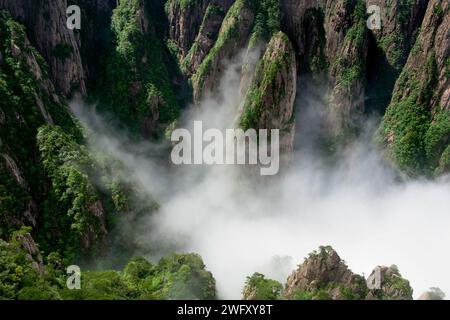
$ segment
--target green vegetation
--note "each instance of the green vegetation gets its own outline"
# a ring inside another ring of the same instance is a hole
[[[283,289],[282,284],[277,281],[270,279],[266,279],[264,275],[259,273],[254,273],[251,277],[247,277],[247,278],[243,292],[243,300],[276,300],[281,299],[282,291]]]
[[[179,103],[174,93],[170,79],[169,68],[164,58],[164,54],[171,52],[152,30],[150,25],[147,31],[141,30],[140,19],[146,19],[150,24],[154,23],[146,8],[141,8],[141,1],[137,0],[126,1],[122,0],[114,11],[112,22],[113,41],[110,55],[107,60],[106,73],[101,87],[100,98],[100,110],[111,112],[136,136],[142,135],[152,137],[159,136],[160,128],[146,124],[155,121],[162,125],[169,125],[178,117],[180,110]]]
[[[356,1],[356,2],[352,17],[352,26],[347,31],[344,40],[343,48],[354,48],[358,54],[357,56],[349,55],[343,55],[336,60],[332,67],[332,73],[336,75],[336,80],[337,86],[346,89],[350,94],[355,83],[362,79],[364,72],[364,61],[361,53],[363,49],[367,31],[366,20],[366,11],[365,3],[360,0]]]
[[[314,30],[317,30],[317,39],[314,39],[313,47],[311,49],[311,56],[309,60],[308,71],[314,76],[327,69],[328,67],[328,63],[326,55],[326,38],[324,26],[324,13],[323,9],[317,8],[310,8],[305,11],[304,20],[304,24],[307,25]]]
[[[406,42],[405,36],[403,34],[394,32],[383,37],[379,40],[378,45],[385,54],[391,66],[398,72],[400,72],[405,62],[407,57]]]
[[[380,129],[381,138],[387,146],[391,156],[400,169],[410,176],[424,175],[432,175],[438,167],[443,168],[440,164],[440,160],[445,149],[448,145],[448,138],[450,134],[449,115],[448,111],[442,111],[436,110],[432,113],[429,109],[430,102],[436,99],[435,90],[438,79],[438,71],[435,56],[431,55],[426,64],[413,72],[409,69],[404,69],[397,82],[397,90],[387,111]],[[406,96],[402,96],[401,92],[408,92]]]
[[[188,74],[196,70],[190,70],[192,57],[198,54],[200,47],[197,38],[196,40],[190,49],[186,56],[181,63],[181,69],[184,74]],[[213,3],[210,3],[207,8],[199,32],[202,33],[205,27],[205,24],[207,24],[212,16],[218,16],[222,18],[225,16],[224,10],[219,6]],[[217,40],[218,32],[213,34],[207,34],[208,38],[212,40]]]
[[[134,258],[126,265],[123,271],[110,270],[100,271],[82,271],[81,278],[81,289],[70,290],[66,286],[66,280],[68,276],[65,272],[64,262],[57,253],[50,253],[43,262],[38,248],[32,257],[26,250],[20,239],[27,239],[32,242],[30,234],[31,228],[22,228],[21,230],[12,234],[11,240],[6,242],[0,239],[0,299],[53,300],[119,300],[142,299],[215,299],[215,282],[210,272],[206,271],[200,256],[193,254],[173,254],[161,259],[157,266],[140,257]]]
[[[444,11],[441,4],[440,3],[436,3],[438,4],[434,7],[433,12],[438,18],[438,19],[442,19],[443,15],[444,15]]]
[[[241,12],[245,9],[249,7],[250,0],[237,0],[232,6],[225,17],[217,39],[214,46],[203,60],[195,74],[192,77],[192,81],[194,85],[194,88],[202,88],[206,79],[208,76],[219,52],[237,37],[239,36],[238,31],[238,27],[240,22]]]
[[[161,259],[155,269],[158,276],[156,280],[152,279],[152,284],[157,286],[159,292],[169,299],[216,299],[215,281],[211,273],[205,270],[205,266],[200,256],[196,254],[176,254],[176,253]],[[148,280],[143,279],[146,284]]]
[[[440,159],[438,168],[436,170],[436,175],[440,175],[450,171],[450,145],[449,145],[442,154]]]
[[[254,14],[254,20],[251,25],[250,33],[249,48],[259,43],[267,42],[274,34],[280,30],[280,20],[279,3],[275,0],[237,0],[229,10],[225,17],[216,42],[214,46],[207,55],[192,78],[194,89],[197,91],[203,87],[205,81],[209,75],[212,69],[217,63],[218,54],[230,46],[235,46],[237,41],[243,37],[247,38],[245,34],[241,34],[240,26],[243,24],[244,15]],[[191,50],[197,50],[194,46]]]
[[[200,3],[201,0],[168,0],[165,4],[165,8],[166,12],[167,12],[171,11],[169,9],[174,6],[177,5],[182,9],[180,10],[184,10]]]
[[[424,137],[425,149],[427,162],[432,166],[430,170],[434,169],[438,163],[441,156],[444,150],[448,145],[448,140],[450,136],[450,111],[444,111],[446,110],[435,113],[432,117],[431,122],[426,133]]]
[[[205,21],[212,16],[216,15],[221,16],[225,14],[223,8],[213,3],[212,3],[208,5],[208,6],[204,16],[203,21]]]
[[[402,298],[411,299],[413,298],[413,290],[410,285],[409,281],[403,278],[398,270],[397,266],[393,265],[384,272],[381,285],[381,289],[376,289],[371,291],[374,298],[381,300],[390,300]]]
[[[249,48],[251,48],[259,43],[268,42],[272,36],[274,34],[281,30],[280,21],[281,21],[279,3],[277,0],[262,0],[258,1],[254,1],[255,10],[256,10],[255,20],[251,36],[249,42]]]
[[[320,285],[318,288],[314,288],[310,290],[302,290],[298,289],[294,290],[292,294],[287,298],[290,300],[331,300],[333,297],[333,293],[338,295],[340,299],[349,300],[364,300],[368,292],[368,289],[365,282],[364,278],[358,276],[356,280],[356,285],[353,284],[351,287],[345,286],[344,284],[331,282]]]
[[[51,121],[60,126],[78,142],[81,138],[81,132],[64,102],[51,88],[41,84],[48,79],[48,68],[43,58],[27,41],[24,27],[11,19],[7,13],[0,11],[0,54],[1,58],[0,73],[0,201],[0,238],[7,239],[13,230],[31,222],[25,213],[33,214],[34,206],[40,206],[45,199],[47,180],[41,163],[36,154],[36,135],[39,127]],[[37,194],[43,195],[37,198]]]
[[[67,254],[78,251],[82,238],[90,237],[85,249],[92,247],[94,243],[98,243],[107,231],[101,228],[104,221],[100,221],[103,210],[96,191],[89,178],[87,172],[94,171],[94,164],[86,149],[78,144],[59,127],[45,126],[38,129],[37,142],[45,170],[52,183],[49,198],[44,204],[43,212],[44,224],[41,231],[49,236],[39,238],[41,244],[46,248],[52,247],[48,241],[56,238],[50,234],[56,226],[59,232],[63,232],[67,236],[57,240],[57,246]]]
[[[67,58],[72,54],[73,50],[72,46],[68,45],[70,44],[63,43],[59,43],[61,44],[56,45],[53,50],[53,55],[58,58],[62,60],[66,59]]]
[[[18,231],[12,233],[10,243],[0,239],[0,270],[3,270],[0,273],[0,299],[33,299],[37,300],[58,299],[59,297],[57,290],[53,287],[53,283],[58,282],[58,277],[52,278],[53,272],[51,264],[45,270],[40,270],[33,265],[33,260],[23,248],[22,244],[18,241],[19,237],[25,236],[30,232],[31,228],[23,228]]]
[[[400,72],[407,59],[409,49],[409,45],[407,40],[405,34],[408,29],[411,17],[413,7],[416,5],[416,1],[412,0],[402,0],[397,8],[397,20],[400,26],[394,30],[390,34],[384,35],[378,40],[378,47],[384,52],[389,63],[398,73]],[[393,9],[388,7],[388,11]],[[388,4],[389,7],[391,4]]]
[[[82,256],[89,258],[96,254],[98,247],[102,248],[108,241],[116,241],[115,248],[120,251],[121,244],[124,240],[120,234],[107,238],[108,230],[113,230],[118,222],[122,219],[127,218],[127,223],[131,226],[137,218],[144,214],[150,214],[159,208],[157,203],[150,197],[141,198],[137,185],[131,185],[126,178],[129,173],[124,168],[122,163],[101,152],[89,151],[82,145],[77,144],[72,136],[65,134],[61,128],[56,126],[44,126],[39,129],[37,143],[42,163],[50,183],[47,197],[42,205],[42,222],[36,237],[44,252],[58,251],[66,259],[71,261]],[[128,243],[128,248],[136,248],[137,244]],[[119,251],[118,255],[124,260],[127,256]],[[67,236],[60,237],[61,232]]]
[[[273,88],[276,78],[282,72],[289,73],[288,70],[291,52],[281,50],[291,43],[285,33],[279,32],[273,36],[267,47],[267,51],[259,62],[256,68],[252,84],[246,95],[242,114],[239,121],[240,127],[246,130],[250,128],[259,128],[259,124],[262,113],[264,109],[263,98],[268,92],[272,92],[275,96],[271,97],[274,101],[273,105],[277,106],[279,101],[285,96],[285,87],[277,88],[277,92],[273,92]]]

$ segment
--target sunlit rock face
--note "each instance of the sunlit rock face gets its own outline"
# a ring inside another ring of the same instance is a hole
[[[302,299],[302,297],[309,299],[323,299],[344,300],[356,298],[357,299],[364,299],[367,291],[366,283],[364,278],[353,273],[335,251],[330,247],[321,247],[318,252],[311,253],[299,267],[299,268],[290,275],[287,280],[284,294],[289,299]]]
[[[375,268],[367,280],[375,279],[377,280],[368,285],[365,278],[352,272],[345,263],[331,247],[320,247],[318,251],[311,253],[299,267],[288,277],[285,288],[284,294],[287,299],[308,299],[357,300],[413,300],[412,294],[413,292],[408,280],[404,279],[396,266]]]

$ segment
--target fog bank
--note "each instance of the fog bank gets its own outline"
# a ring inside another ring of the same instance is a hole
[[[277,177],[253,178],[243,173],[246,168],[223,165],[214,167],[198,166],[172,167],[153,154],[162,155],[161,147],[147,143],[133,144],[122,134],[105,124],[102,118],[95,113],[92,107],[84,107],[80,101],[73,101],[72,107],[81,122],[92,131],[95,138],[91,140],[90,147],[96,150],[104,150],[121,160],[132,173],[129,179],[139,185],[142,192],[157,199],[161,207],[158,213],[146,216],[133,236],[156,253],[147,257],[154,259],[165,253],[153,250],[156,243],[183,251],[199,253],[216,279],[219,297],[227,299],[240,299],[246,276],[259,272],[285,283],[288,274],[312,251],[322,245],[332,245],[354,272],[368,275],[375,266],[396,264],[404,277],[411,281],[415,298],[430,287],[437,286],[450,294],[450,257],[447,253],[450,242],[450,178],[444,177],[437,181],[399,181],[396,173],[389,168],[372,144],[373,125],[368,122],[366,134],[340,152],[333,164],[317,155],[314,143],[298,150],[290,167]],[[179,125],[189,128],[193,120],[202,120],[206,126],[223,129],[232,127],[239,103],[239,58],[227,71],[217,95],[204,101],[201,106],[188,108]],[[322,112],[321,105],[310,103],[308,107],[299,106],[298,122],[305,141],[313,141],[320,116]]]

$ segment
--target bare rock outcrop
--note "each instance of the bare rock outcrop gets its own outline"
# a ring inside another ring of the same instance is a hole
[[[363,277],[355,274],[349,269],[345,263],[331,247],[320,247],[319,251],[311,253],[301,266],[288,277],[284,294],[287,299],[295,299],[307,296],[310,299],[330,299],[335,300],[358,299],[364,298],[367,291],[365,280]]]
[[[367,280],[362,276],[355,274],[348,268],[346,264],[331,247],[325,246],[310,254],[300,266],[288,278],[285,287],[284,295],[287,299],[302,300],[313,300],[317,299],[322,300],[412,300],[412,295],[413,291],[408,280],[404,279],[395,265],[389,267],[377,266]]]

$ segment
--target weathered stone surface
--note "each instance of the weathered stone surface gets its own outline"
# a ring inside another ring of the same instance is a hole
[[[377,289],[373,289],[368,292],[366,299],[371,300],[377,299],[382,300],[411,300],[414,298],[412,297],[413,291],[408,280],[404,279],[399,272],[398,268],[394,265],[390,267],[379,266],[372,272],[371,276],[373,276],[374,272],[380,272],[381,287]]]
[[[240,126],[246,129],[250,128],[259,129],[280,129],[280,151],[289,153],[293,151],[293,144],[295,123],[293,120],[294,116],[293,112],[297,86],[297,74],[295,53],[291,43],[287,36],[283,33],[279,32],[272,37],[263,56],[258,64],[252,81],[241,108]]]
[[[198,33],[193,44],[190,48],[188,53],[182,56],[182,63],[184,71],[190,77],[197,69],[216,42],[223,20],[228,10],[232,3],[232,1],[211,1],[206,10]]]
[[[68,29],[66,25],[67,16],[66,11],[68,5],[66,0],[55,1],[37,0],[0,0],[0,9],[5,9],[16,19],[23,23],[27,28],[27,32],[37,49],[43,54],[49,65],[52,78],[57,87],[66,95],[70,94],[73,89],[79,90],[82,94],[86,93],[85,76],[82,62],[80,54],[80,41],[76,32]],[[63,48],[68,51],[62,56],[56,54],[58,48]]]
[[[226,65],[232,58],[236,56],[238,52],[244,48],[248,41],[253,25],[255,17],[251,1],[249,0],[236,0],[228,12],[221,26],[217,40],[214,46],[202,62],[197,71],[192,78],[192,82],[194,94],[194,100],[198,102],[204,96],[213,92],[217,87],[222,75],[222,71],[226,69]]]
[[[37,245],[29,233],[18,233],[13,240],[18,243],[22,250],[26,253],[27,257],[31,263],[33,268],[42,273],[44,272],[44,268],[43,261],[42,257]]]
[[[321,247],[319,252],[312,252],[302,265],[288,277],[284,294],[289,299],[295,299],[296,295],[305,293],[311,295],[312,299],[322,299],[343,300],[357,298],[364,298],[367,289],[364,278],[353,273],[335,251],[330,247]]]
[[[414,176],[420,174],[441,174],[450,170],[450,66],[450,2],[430,0],[417,39],[411,51],[401,74],[396,83],[393,93],[393,97],[384,117],[380,130],[381,137],[386,147],[388,157],[397,166],[409,175]]]

